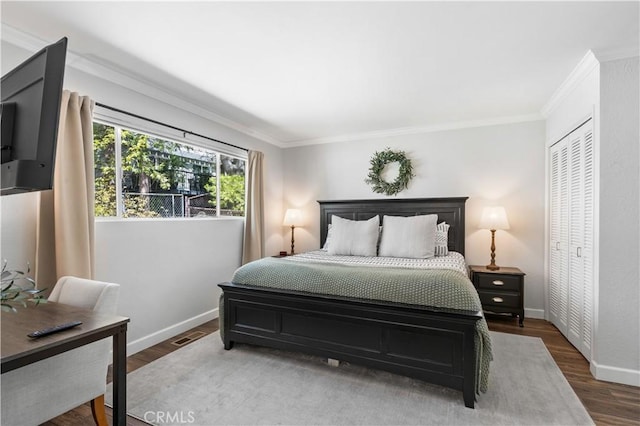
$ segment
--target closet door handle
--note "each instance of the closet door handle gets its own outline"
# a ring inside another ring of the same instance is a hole
[[[504,299],[500,297],[493,297],[492,300],[493,301],[497,303],[501,303],[504,302]]]
[[[498,286],[503,286],[504,284],[504,282],[500,280],[494,280],[492,283],[493,285]]]
[[[577,257],[580,258],[582,254],[582,249],[581,247],[577,247],[576,254]]]
[[[560,242],[558,242],[560,241],[556,242],[556,250],[560,250]]]

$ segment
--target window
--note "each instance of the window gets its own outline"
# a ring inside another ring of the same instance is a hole
[[[95,197],[95,217],[122,217],[126,218],[141,217],[197,217],[244,216],[245,196],[245,159],[207,149],[129,129],[116,125],[95,121],[94,126]]]

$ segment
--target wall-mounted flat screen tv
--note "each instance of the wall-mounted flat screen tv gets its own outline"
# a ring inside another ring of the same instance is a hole
[[[0,114],[1,124],[1,159],[0,194],[5,195],[24,192],[51,189],[53,184],[54,166],[67,45],[67,37],[46,47],[3,76],[1,80],[0,94],[2,105]]]

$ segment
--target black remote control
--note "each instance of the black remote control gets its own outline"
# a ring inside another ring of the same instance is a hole
[[[72,328],[82,324],[82,321],[74,321],[70,322],[39,330],[29,333],[27,337],[37,338],[49,335],[54,333]]]

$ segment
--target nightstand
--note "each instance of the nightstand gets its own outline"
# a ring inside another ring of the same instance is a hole
[[[484,266],[476,266],[470,266],[471,274],[471,279],[478,292],[484,311],[496,313],[510,313],[514,316],[518,315],[520,327],[523,327],[524,315],[524,305],[523,301],[524,287],[524,278],[525,274],[519,269],[514,267],[500,267],[500,269],[495,271],[489,270]]]

